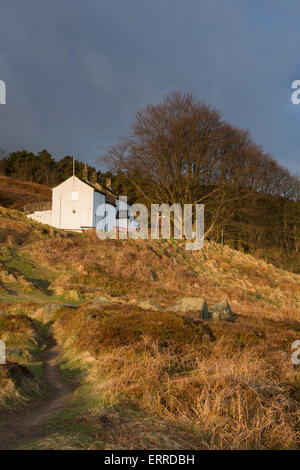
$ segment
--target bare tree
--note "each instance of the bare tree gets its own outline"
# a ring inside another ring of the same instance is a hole
[[[113,171],[122,171],[137,190],[141,201],[148,203],[165,203],[169,204],[204,203],[206,215],[206,236],[217,230],[232,216],[235,210],[235,202],[247,197],[246,189],[262,152],[251,140],[248,132],[237,129],[221,120],[221,113],[203,102],[197,101],[191,93],[174,92],[165,96],[160,104],[147,106],[136,114],[136,118],[130,129],[129,137],[121,139],[118,144],[109,149],[100,159]]]

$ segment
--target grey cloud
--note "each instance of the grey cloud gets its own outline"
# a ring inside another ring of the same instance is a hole
[[[176,89],[191,91],[222,110],[225,118],[238,126],[249,129],[255,140],[283,164],[295,170],[299,167],[298,149],[300,144],[300,109],[290,103],[290,85],[293,80],[300,79],[300,67],[297,48],[300,32],[295,17],[297,2],[293,0],[286,6],[281,2],[269,0],[246,2],[239,0],[191,0],[187,1],[171,0],[108,0],[22,1],[11,2],[4,0],[1,4],[0,29],[0,79],[7,81],[8,104],[0,106],[0,147],[10,151],[23,147],[36,151],[45,147],[57,157],[72,154],[81,159],[95,163],[101,147],[113,144],[118,136],[126,133],[137,109],[149,102],[157,102],[163,94]]]

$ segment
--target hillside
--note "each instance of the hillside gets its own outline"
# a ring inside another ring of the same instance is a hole
[[[35,203],[47,201],[51,201],[51,189],[48,187],[40,184],[34,183],[25,182],[15,179],[4,176],[0,176],[0,206],[21,210],[22,210],[25,204]]]
[[[0,176],[0,206],[13,209],[23,210],[24,206],[37,203],[41,203],[51,201],[52,197],[52,192],[50,188],[44,185],[22,181],[4,176]],[[297,273],[300,273],[300,254],[299,250],[285,250],[268,244],[268,246],[263,247],[261,246],[249,251],[250,254],[256,258],[262,259],[268,263],[271,263],[280,268]],[[225,243],[229,246],[234,246],[230,237]],[[243,246],[240,246],[240,250],[244,252]],[[124,188],[120,187],[121,193],[124,191]]]
[[[182,242],[172,241],[99,240],[93,233],[80,234],[64,232],[32,222],[16,210],[0,208],[0,295],[1,307],[0,338],[4,336],[10,347],[17,348],[19,330],[23,341],[21,355],[11,355],[12,362],[26,367],[31,374],[17,381],[9,368],[2,365],[0,407],[7,409],[31,401],[33,388],[39,408],[47,393],[40,364],[49,359],[41,354],[51,335],[64,351],[64,356],[58,358],[63,377],[72,388],[73,394],[49,421],[46,436],[36,428],[31,441],[17,440],[19,447],[44,449],[59,448],[127,449],[132,448],[164,449],[203,448],[239,449],[252,448],[299,448],[300,370],[291,362],[291,343],[299,338],[300,324],[300,276],[277,268],[253,257],[212,242],[198,252],[186,252]],[[197,311],[182,313],[174,308],[174,302],[186,298],[205,298],[209,307],[216,302],[228,300],[234,314],[234,322],[201,320]]]

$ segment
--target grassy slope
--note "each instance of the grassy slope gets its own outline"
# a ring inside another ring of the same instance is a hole
[[[291,342],[300,337],[299,298],[300,276],[276,268],[250,256],[209,242],[200,252],[186,252],[182,242],[166,241],[100,241],[92,234],[69,234],[41,226],[8,209],[0,209],[1,238],[0,269],[5,272],[0,281],[1,310],[17,312],[19,308],[40,312],[38,304],[67,299],[69,289],[76,289],[81,295],[82,307],[75,312],[67,308],[58,313],[55,323],[56,336],[64,343],[67,354],[62,366],[68,380],[79,381],[72,409],[60,414],[51,424],[54,435],[33,445],[40,448],[246,448],[296,448],[299,442],[299,410],[300,390],[299,373],[291,363]],[[136,305],[137,299],[150,298],[165,305],[185,296],[204,296],[210,304],[227,298],[237,316],[235,323],[188,322],[171,312],[158,313],[141,310]],[[89,303],[95,295],[106,295],[115,303],[106,307],[90,307]],[[56,289],[60,289],[60,296],[55,296]]]
[[[43,201],[50,201],[52,196],[50,188],[46,186],[34,183],[24,182],[7,177],[4,176],[0,176],[0,205],[6,207],[16,209],[22,209],[25,204],[33,203]]]
[[[114,305],[99,309],[84,307],[75,313],[66,309],[59,313],[55,324],[57,335],[67,348],[68,355],[63,366],[70,373],[78,371],[80,362],[85,371],[77,397],[79,403],[87,407],[76,415],[75,423],[88,421],[99,432],[93,443],[93,448],[144,448],[164,448],[158,422],[166,427],[165,435],[172,425],[177,437],[170,448],[179,448],[184,445],[190,448],[297,448],[299,441],[299,408],[300,392],[299,373],[293,369],[290,359],[290,344],[297,336],[299,325],[273,321],[262,318],[240,318],[234,323],[196,324],[185,321],[171,312],[167,313],[143,311],[135,307]],[[74,436],[70,423],[64,422],[64,430],[70,436]],[[125,429],[129,426],[132,431],[128,437]],[[152,441],[147,443],[150,434]]]
[[[51,189],[47,186],[14,179],[4,176],[0,176],[0,206],[12,209],[22,210],[26,204],[50,201],[52,196]],[[273,247],[271,248],[260,248],[251,254],[260,259],[262,259],[284,269],[299,273],[300,271],[300,252],[291,252],[287,255],[285,251],[278,248],[275,251]]]

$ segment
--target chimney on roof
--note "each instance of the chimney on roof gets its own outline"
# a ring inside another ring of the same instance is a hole
[[[106,187],[111,190],[112,189],[111,182],[111,178],[106,178]]]
[[[96,185],[98,181],[98,176],[96,171],[95,171],[92,173],[91,182],[93,185]]]
[[[84,164],[83,176],[83,180],[88,181],[88,174],[87,163]]]

